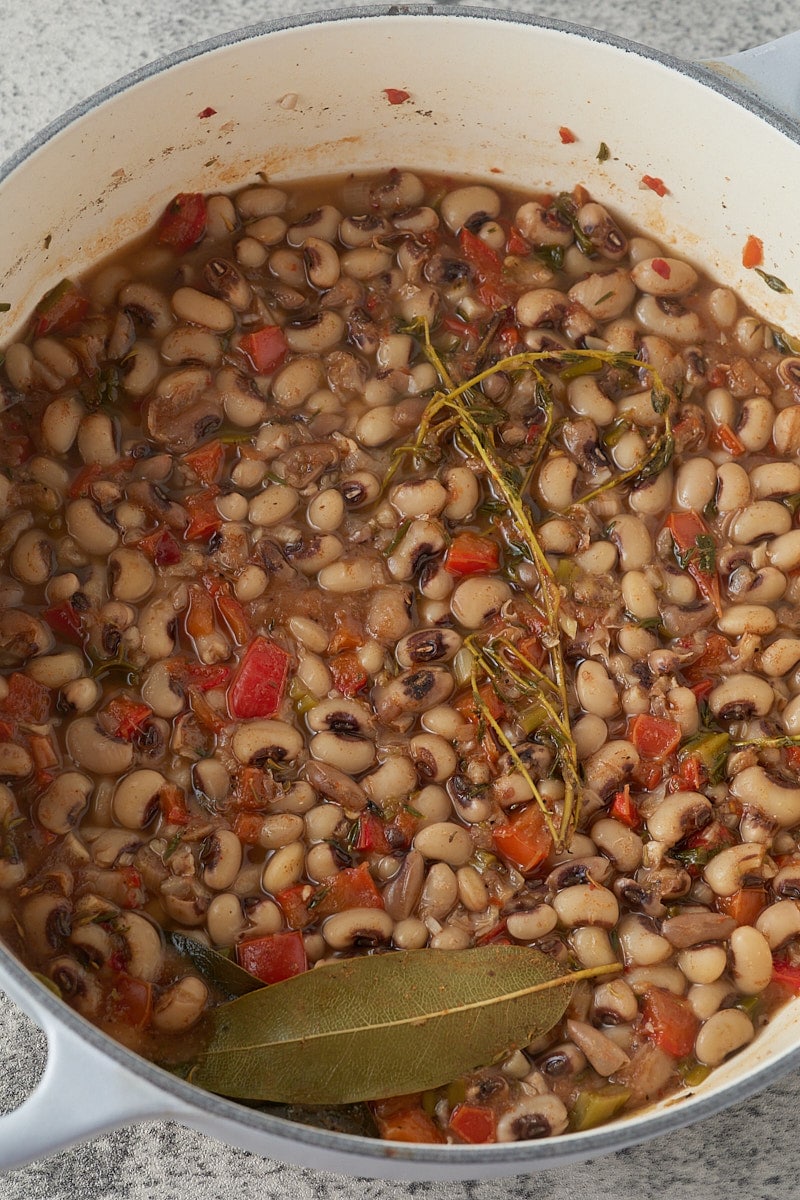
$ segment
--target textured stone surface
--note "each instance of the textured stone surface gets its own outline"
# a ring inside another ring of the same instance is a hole
[[[796,1196],[800,1157],[796,1133],[800,1078],[797,1073],[757,1097],[695,1127],[591,1163],[520,1178],[468,1184],[413,1184],[349,1181],[305,1169],[288,1168],[169,1123],[150,1123],[112,1133],[0,1178],[0,1200],[281,1200],[567,1200],[687,1200],[727,1200],[734,1194],[749,1200],[788,1200]],[[343,5],[316,0],[260,0],[174,0],[169,6],[158,0],[31,0],[0,6],[0,159],[16,151],[27,138],[70,106],[130,70],[184,45],[264,19]],[[595,26],[683,57],[711,57],[756,45],[793,30],[800,22],[791,0],[762,5],[736,0],[712,7],[701,0],[573,0],[568,6],[548,0],[500,0],[494,5]],[[46,1059],[43,1040],[31,1023],[0,994],[0,1112],[15,1108],[35,1083]]]

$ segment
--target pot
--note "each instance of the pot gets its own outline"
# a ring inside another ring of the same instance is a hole
[[[595,197],[735,289],[764,318],[797,334],[796,296],[800,294],[800,251],[795,232],[800,136],[791,118],[744,89],[752,87],[800,118],[799,83],[792,70],[800,34],[727,61],[712,72],[590,30],[482,9],[394,8],[355,10],[268,24],[218,38],[136,73],[67,114],[10,161],[0,175],[0,271],[11,310],[0,317],[0,341],[13,337],[16,321],[52,286],[146,229],[175,192],[229,187],[262,171],[279,181],[395,165],[478,176],[555,192],[583,182]],[[698,1087],[609,1126],[546,1141],[475,1147],[399,1145],[317,1130],[256,1112],[194,1088],[114,1043],[60,1002],[0,946],[0,986],[46,1031],[50,1054],[40,1085],[18,1110],[0,1117],[0,1166],[7,1169],[132,1121],[166,1117],[263,1155],[353,1175],[428,1180],[491,1177],[568,1164],[653,1138],[737,1103],[800,1064],[800,998],[784,1008],[755,1041]],[[767,265],[792,291],[776,292],[741,264],[742,246],[750,233],[763,239]],[[502,77],[504,100],[488,104],[486,88],[452,82]],[[385,88],[406,90],[409,100],[390,105]],[[646,175],[664,180],[663,197],[641,182]],[[578,140],[562,145],[557,130],[566,124]],[[442,46],[456,72],[442,72]],[[596,152],[603,141],[612,155],[601,163]]]

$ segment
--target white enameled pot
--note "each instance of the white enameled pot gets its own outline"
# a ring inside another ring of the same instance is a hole
[[[0,276],[10,311],[0,316],[0,342],[8,339],[43,292],[147,228],[176,192],[232,187],[263,171],[276,181],[398,166],[455,173],[556,192],[582,182],[594,196],[737,290],[761,316],[800,334],[800,252],[796,217],[800,175],[800,69],[795,67],[800,34],[718,64],[713,72],[586,29],[480,9],[391,6],[312,16],[229,34],[146,68],[81,105],[41,134],[0,172]],[[34,1094],[16,1111],[0,1117],[0,1168],[10,1168],[111,1128],[146,1118],[168,1117],[239,1146],[279,1159],[360,1176],[433,1180],[491,1177],[560,1165],[631,1145],[693,1122],[745,1098],[800,1064],[800,999],[785,1008],[756,1040],[699,1087],[610,1126],[546,1141],[475,1147],[399,1145],[321,1131],[261,1114],[188,1086],[112,1042],[63,1005],[0,946],[0,985],[46,1032],[50,1049],[46,1071]],[[751,233],[763,240],[766,268],[792,290],[779,294],[741,264],[742,247]],[[663,180],[667,194],[660,196],[641,181],[645,175]],[[409,92],[405,103],[389,104],[386,88]],[[577,140],[562,145],[560,126],[571,128]],[[611,150],[605,162],[597,157],[601,141]]]

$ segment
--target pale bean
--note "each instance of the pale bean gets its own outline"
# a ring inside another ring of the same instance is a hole
[[[116,528],[106,522],[91,499],[84,497],[70,502],[66,509],[65,516],[67,530],[81,548],[92,554],[105,558],[116,548],[119,542],[119,534]]]
[[[777,950],[800,935],[800,903],[794,899],[784,899],[770,905],[761,912],[755,922],[755,927],[765,938],[772,952]]]
[[[264,891],[276,895],[287,888],[293,886],[302,876],[305,864],[305,849],[301,840],[275,850],[264,865],[261,881]]]
[[[456,867],[463,866],[473,854],[475,848],[469,832],[463,827],[449,821],[431,823],[417,833],[414,839],[414,845],[424,857]]]
[[[772,709],[775,699],[775,695],[771,686],[767,681],[756,675],[741,672],[730,675],[713,689],[708,697],[708,704],[713,714],[724,720],[742,720],[754,717],[765,717]]]
[[[744,401],[741,407],[735,433],[747,451],[756,452],[763,450],[772,439],[775,411],[771,403],[763,397],[754,397]]]
[[[257,185],[245,189],[237,194],[234,200],[236,209],[242,220],[246,222],[257,221],[265,217],[283,212],[286,206],[287,200],[287,194],[279,189],[268,185],[262,186]]]
[[[652,919],[640,914],[628,914],[621,919],[617,927],[619,941],[626,964],[630,966],[647,967],[662,963],[672,956],[673,948],[669,941],[658,932]]]
[[[700,1063],[711,1066],[716,1066],[723,1062],[728,1056],[751,1041],[755,1032],[752,1021],[741,1009],[729,1008],[715,1013],[704,1022],[697,1036],[695,1044],[695,1055]]]
[[[616,685],[610,678],[603,664],[595,660],[587,659],[580,663],[576,673],[575,686],[579,701],[586,712],[606,720],[616,715],[620,709],[620,703]]]
[[[677,505],[681,508],[702,511],[715,496],[718,476],[715,464],[705,457],[691,458],[680,465],[675,476],[675,497]]]
[[[649,989],[653,987],[663,988],[675,995],[681,996],[685,994],[687,989],[687,980],[679,968],[663,963],[650,966],[634,967],[627,969],[625,977],[629,985],[637,996],[646,994]]]
[[[618,552],[616,545],[610,541],[594,541],[587,548],[576,555],[575,560],[581,568],[591,574],[604,575],[614,570],[617,564]]]
[[[628,504],[633,511],[648,516],[653,516],[662,512],[668,505],[672,494],[673,484],[673,476],[671,467],[667,467],[651,478],[633,488],[628,498]]]
[[[591,826],[591,837],[597,848],[610,859],[616,870],[624,874],[631,874],[641,865],[643,854],[643,847],[641,839],[635,831],[616,819],[606,817],[598,820]]]
[[[309,238],[314,237],[331,242],[335,241],[342,215],[334,206],[325,204],[309,212],[301,219],[290,225],[286,237],[288,244],[302,247]]]
[[[395,437],[398,431],[394,421],[394,407],[390,405],[379,405],[365,412],[358,420],[355,429],[355,435],[362,445],[368,448],[375,448],[384,445]]]
[[[208,837],[205,843],[202,860],[204,864],[203,881],[205,885],[215,891],[224,892],[231,886],[236,878],[242,865],[243,853],[241,842],[232,830],[220,829]]]
[[[659,298],[644,294],[637,301],[634,308],[635,315],[647,332],[660,336],[670,341],[684,345],[698,341],[702,336],[702,322],[698,314],[688,309],[681,311],[665,310]]]
[[[693,985],[689,990],[687,999],[695,1016],[703,1022],[720,1010],[722,1004],[730,1001],[736,994],[729,981],[721,978],[707,984],[698,983]]]
[[[770,462],[753,468],[749,474],[752,492],[756,499],[774,498],[791,495],[800,491],[800,465],[792,462]]]
[[[284,328],[284,334],[287,344],[292,351],[299,354],[322,354],[341,341],[345,332],[345,323],[342,317],[335,311],[328,309],[306,319],[289,322]]]
[[[795,529],[788,532],[783,532],[768,543],[766,549],[768,561],[775,567],[784,572],[791,572],[800,567],[800,529]]]
[[[294,637],[313,653],[320,654],[326,650],[329,640],[329,635],[319,623],[309,618],[298,616],[293,616],[289,619],[288,626],[290,631]]]
[[[455,588],[450,601],[450,608],[455,619],[464,627],[470,629],[480,629],[512,596],[511,588],[505,581],[487,576],[475,575],[462,580]]]
[[[225,301],[191,287],[180,287],[173,293],[171,302],[174,313],[182,320],[193,325],[198,325],[219,333],[225,333],[233,328],[235,321],[233,310]]]
[[[349,774],[355,775],[367,770],[373,765],[376,756],[374,744],[366,740],[329,731],[316,734],[310,741],[309,748],[314,758]]]
[[[794,404],[778,412],[774,421],[772,433],[772,438],[777,454],[785,456],[796,454],[800,451],[800,406]]]
[[[468,948],[471,942],[471,935],[468,930],[452,924],[442,929],[430,938],[429,947],[433,950],[462,950]]]
[[[576,414],[590,418],[599,426],[604,426],[612,422],[616,415],[616,405],[603,393],[595,379],[587,375],[570,380],[567,386],[567,401],[570,407]]]
[[[773,969],[772,954],[769,943],[763,933],[751,926],[741,925],[733,931],[730,938],[730,947],[732,963],[732,977],[737,990],[744,995],[756,995],[765,989],[770,982]]]
[[[638,620],[651,620],[659,617],[659,606],[656,594],[646,574],[641,571],[629,571],[623,575],[621,583],[622,596],[627,610]]]
[[[324,369],[318,357],[301,356],[293,359],[278,371],[273,377],[271,383],[272,397],[281,408],[294,409],[304,404],[308,397],[324,383]]]
[[[433,783],[441,783],[450,778],[457,771],[458,759],[454,749],[448,741],[439,735],[431,733],[420,733],[411,738],[409,745],[411,758],[421,779]]]
[[[475,510],[480,502],[480,486],[474,472],[465,467],[449,467],[444,473],[442,479],[447,495],[447,502],[443,510],[444,516],[448,519],[455,522],[466,520]]]
[[[717,625],[720,632],[735,636],[746,634],[761,636],[773,632],[777,626],[777,616],[773,610],[764,605],[754,604],[736,604],[727,608],[718,620]]]
[[[540,470],[537,485],[541,501],[545,508],[555,512],[561,512],[569,508],[573,501],[579,468],[575,462],[564,454],[554,453],[545,459]]]
[[[783,504],[770,500],[759,500],[738,512],[734,517],[730,529],[730,535],[733,541],[740,545],[748,545],[767,537],[775,539],[788,533],[792,524],[791,512]],[[772,560],[774,565],[781,567],[781,562]]]
[[[214,946],[229,947],[234,944],[244,928],[245,922],[239,897],[232,893],[224,893],[214,897],[206,913],[206,927]]]
[[[361,780],[361,784],[372,802],[379,808],[383,808],[400,800],[405,800],[417,785],[417,774],[414,764],[405,754],[396,753],[388,756],[379,767]]]
[[[735,323],[737,312],[737,298],[730,289],[720,287],[712,290],[708,299],[708,306],[709,312],[718,327],[722,329],[729,329]]]
[[[341,268],[343,273],[350,278],[360,281],[367,281],[385,273],[390,269],[392,262],[391,254],[377,246],[363,246],[346,251],[341,257]]]
[[[593,925],[586,925],[573,929],[569,937],[570,946],[583,967],[590,968],[611,964],[618,961],[618,957],[611,943],[607,930]]]
[[[622,514],[613,518],[609,525],[609,535],[611,540],[617,547],[621,567],[624,571],[639,570],[646,566],[653,558],[653,545],[651,536],[645,524],[638,518],[630,514]]]
[[[681,951],[677,959],[677,965],[691,984],[711,984],[720,978],[727,966],[727,955],[724,947],[716,945],[690,947]]]
[[[495,218],[499,215],[501,207],[500,197],[494,189],[485,185],[467,185],[455,189],[447,193],[442,200],[440,208],[442,218],[452,233],[458,233],[461,228],[469,223],[472,229],[479,218]]]
[[[332,532],[339,528],[344,517],[345,505],[341,492],[334,488],[327,488],[317,493],[309,503],[307,511],[307,520],[312,527],[322,532]]]
[[[283,484],[269,484],[266,488],[251,499],[248,510],[248,518],[252,524],[262,527],[269,527],[280,524],[294,512],[299,502],[299,493],[293,488]]]
[[[423,919],[431,918],[440,921],[445,919],[458,901],[458,885],[457,878],[450,865],[442,861],[433,862],[428,872],[419,902],[419,911]]]
[[[535,941],[546,936],[554,930],[558,921],[557,913],[551,905],[545,904],[539,904],[535,908],[512,913],[508,917],[506,923],[508,933],[516,940],[527,942]]]
[[[553,907],[561,924],[569,928],[581,925],[599,926],[606,929],[613,928],[619,917],[619,907],[615,896],[611,891],[595,884],[578,884],[566,888],[556,894],[552,902]]]
[[[317,805],[306,812],[304,817],[305,833],[306,838],[311,842],[322,841],[332,838],[344,815],[342,807],[334,803],[324,803]]]
[[[766,849],[763,845],[743,843],[739,845],[730,846],[716,854],[703,869],[703,878],[716,895],[729,896],[738,891],[744,879],[760,877]]]
[[[636,288],[628,271],[621,268],[612,271],[593,273],[573,285],[568,292],[569,299],[582,305],[593,318],[600,322],[609,321],[622,315],[631,304],[636,293]]]
[[[368,908],[353,908],[330,916],[323,923],[322,934],[328,946],[334,950],[345,950],[357,945],[365,947],[375,946],[390,941],[394,931],[394,922],[390,915],[382,909]]]
[[[343,595],[366,591],[384,582],[385,578],[380,562],[361,558],[344,559],[322,567],[317,574],[317,583],[324,590]]]
[[[638,261],[630,273],[631,279],[640,290],[653,296],[674,297],[686,295],[696,287],[698,280],[697,272],[688,264],[672,257],[652,257]]]
[[[263,569],[253,564],[247,564],[234,581],[234,591],[237,599],[244,603],[257,599],[265,593],[269,585],[269,577]]]
[[[398,949],[404,950],[421,949],[427,944],[429,933],[427,928],[422,921],[414,917],[408,917],[396,923],[393,934],[393,942]]]

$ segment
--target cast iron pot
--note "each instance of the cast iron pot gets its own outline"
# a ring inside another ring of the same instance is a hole
[[[557,192],[583,182],[597,198],[734,288],[768,321],[800,334],[800,243],[795,235],[800,163],[800,74],[795,70],[800,34],[715,65],[714,72],[584,28],[484,10],[392,6],[317,15],[255,27],[215,39],[139,71],[79,106],[36,138],[0,172],[0,276],[11,311],[0,317],[0,342],[13,336],[15,323],[47,289],[148,227],[176,192],[232,187],[262,171],[278,181],[394,166],[451,172]],[[170,1118],[238,1146],[286,1161],[361,1176],[431,1180],[491,1177],[566,1164],[645,1141],[741,1101],[800,1064],[800,998],[788,1005],[752,1043],[693,1090],[608,1126],[549,1140],[489,1146],[414,1146],[335,1134],[261,1114],[194,1088],[117,1045],[64,1005],[0,946],[0,986],[45,1030],[50,1050],[44,1075],[31,1097],[16,1111],[0,1117],[0,1167],[10,1168],[118,1126],[143,1119]],[[778,294],[741,265],[742,246],[750,233],[763,239],[766,264],[792,291]],[[390,105],[386,88],[408,91],[408,101]],[[641,181],[644,175],[664,180],[663,197]],[[562,145],[559,126],[571,128],[577,141]],[[598,160],[601,141],[611,157]]]

